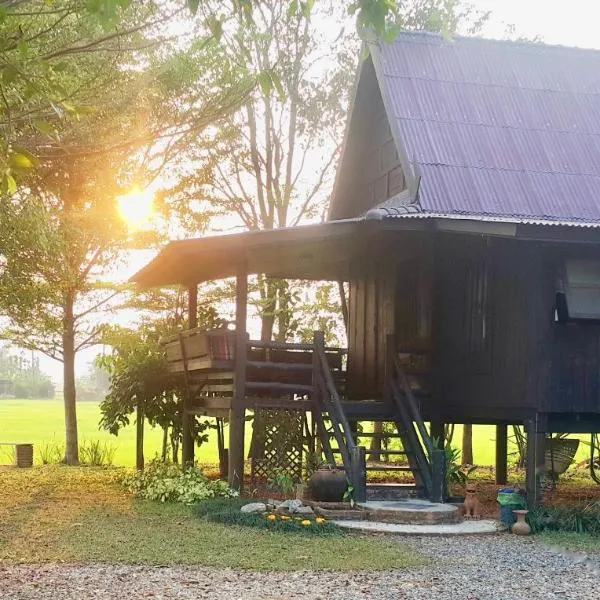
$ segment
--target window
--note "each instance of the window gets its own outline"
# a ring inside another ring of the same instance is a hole
[[[557,292],[556,315],[556,320],[561,321],[569,319],[587,319],[600,320],[600,262],[588,260],[566,260],[561,274],[560,272]]]
[[[464,315],[463,321],[465,346],[468,353],[478,353],[485,350],[488,333],[487,311],[488,297],[488,274],[486,262],[482,260],[470,260],[466,265]]]

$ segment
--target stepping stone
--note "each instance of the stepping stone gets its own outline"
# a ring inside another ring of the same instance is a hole
[[[371,521],[401,524],[424,525],[453,524],[461,521],[461,511],[453,504],[433,503],[427,500],[416,498],[406,498],[393,501],[368,501],[357,505],[368,513],[367,519]]]

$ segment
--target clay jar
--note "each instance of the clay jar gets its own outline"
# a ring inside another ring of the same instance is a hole
[[[517,535],[528,535],[531,533],[531,529],[529,525],[525,519],[529,511],[527,510],[514,510],[513,512],[517,519],[517,522],[512,525],[512,532]]]
[[[348,485],[346,475],[344,471],[325,468],[317,470],[308,480],[308,490],[312,499],[317,501],[328,502],[341,502]]]

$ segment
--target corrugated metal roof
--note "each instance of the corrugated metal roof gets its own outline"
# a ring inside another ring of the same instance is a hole
[[[392,44],[379,47],[379,75],[389,101],[390,118],[395,120],[409,159],[420,176],[419,202],[422,212],[439,215],[464,215],[524,222],[553,222],[576,225],[600,226],[600,52],[562,47],[467,38],[445,40],[441,36],[424,33],[404,33]],[[388,203],[385,207],[386,216],[404,216],[403,208],[396,212]]]

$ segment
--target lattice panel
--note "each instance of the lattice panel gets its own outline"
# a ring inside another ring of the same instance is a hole
[[[263,484],[274,477],[277,472],[284,472],[298,482],[302,479],[303,429],[304,424],[303,413],[299,411],[257,409],[254,413],[254,432],[251,451],[251,476],[253,485]]]

